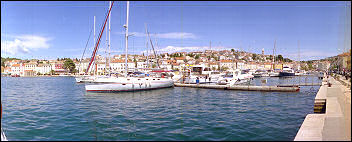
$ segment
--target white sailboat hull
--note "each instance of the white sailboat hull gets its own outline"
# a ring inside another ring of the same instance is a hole
[[[85,88],[87,92],[115,92],[134,91],[149,90],[156,89],[172,87],[174,86],[174,82],[172,79],[162,78],[124,78],[120,77],[115,79],[105,80],[108,82],[96,82],[93,84],[87,84],[86,83]]]

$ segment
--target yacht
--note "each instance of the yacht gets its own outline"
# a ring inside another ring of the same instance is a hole
[[[254,77],[267,77],[270,75],[264,70],[255,70],[257,71],[252,74]]]
[[[307,75],[306,71],[302,70],[298,70],[295,72],[295,76],[302,76]]]
[[[274,70],[269,70],[268,73],[269,77],[279,77],[279,72],[275,72]]]
[[[217,84],[222,85],[228,85],[226,84],[233,85],[242,84],[247,82],[251,80],[254,76],[242,71],[238,69],[236,69],[236,70],[232,72],[228,72],[220,77],[217,83]]]
[[[283,69],[280,73],[279,71],[279,75],[280,77],[291,76],[295,76],[295,74],[294,70],[288,67],[283,67]]]

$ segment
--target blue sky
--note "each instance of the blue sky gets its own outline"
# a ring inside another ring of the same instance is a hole
[[[140,54],[146,50],[145,24],[147,24],[153,43],[157,43],[156,49],[158,53],[164,52],[208,50],[210,42],[214,50],[233,49],[242,50],[259,54],[264,47],[265,54],[272,54],[275,39],[277,42],[276,53],[298,61],[298,54],[300,49],[300,60],[319,59],[339,54],[348,46],[350,50],[350,23],[346,26],[346,3],[349,8],[349,18],[351,15],[350,4],[342,1],[336,2],[246,2],[235,1],[219,2],[200,1],[194,2],[186,2],[168,1],[162,2],[130,1],[129,32],[134,35],[129,38],[129,54]],[[96,2],[92,1],[62,2],[51,1],[38,2],[5,2],[1,1],[1,57],[15,57],[25,59],[35,58],[40,59],[53,59],[66,57],[77,58],[81,57],[93,25],[93,17],[96,16],[96,36],[98,33],[109,5],[109,1],[102,1]],[[126,21],[126,1],[116,1],[112,9],[111,26],[111,46],[112,54],[124,54],[125,50],[124,30],[123,25]],[[99,53],[105,55],[106,45],[106,37],[104,32],[100,46]],[[92,36],[89,43],[89,49],[84,57],[90,57],[93,46]],[[348,36],[349,42],[345,40],[346,35],[345,31],[349,31]],[[298,40],[300,45],[298,50]]]

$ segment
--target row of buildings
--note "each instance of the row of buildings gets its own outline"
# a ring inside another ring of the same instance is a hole
[[[206,50],[203,52],[178,52],[171,54],[166,53],[158,55],[158,58],[152,55],[148,56],[140,55],[128,55],[128,68],[131,70],[137,69],[142,71],[148,68],[161,68],[167,70],[182,70],[187,66],[199,65],[208,67],[212,70],[218,70],[223,71],[237,69],[251,69],[255,70],[259,69],[266,70],[272,70],[274,69],[281,70],[285,65],[294,69],[300,69],[300,66],[306,66],[305,62],[300,64],[296,61],[286,62],[281,61],[273,62],[273,56],[269,55],[264,55],[264,50],[261,55],[252,53],[226,50],[220,51]],[[28,61],[20,60],[13,60],[5,62],[4,73],[13,75],[16,74],[22,76],[34,76],[40,74],[67,74],[69,70],[63,69],[64,61],[52,60],[32,60]],[[126,67],[125,64],[125,55],[114,55],[109,60],[105,57],[98,55],[96,58],[95,63],[90,69],[90,73],[103,74],[107,73],[109,71],[117,73],[121,73],[125,71]],[[89,57],[83,60],[73,60],[76,67],[77,73],[82,74],[86,72],[90,59]],[[314,62],[313,65],[315,69],[326,70],[329,66],[329,62]]]

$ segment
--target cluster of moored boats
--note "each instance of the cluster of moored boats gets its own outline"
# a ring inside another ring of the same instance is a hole
[[[162,70],[163,69],[151,69],[147,68],[147,71],[143,72],[129,72],[127,64],[128,50],[128,23],[129,3],[127,0],[127,14],[126,23],[124,26],[126,29],[125,39],[126,49],[125,61],[126,60],[125,66],[126,71],[122,74],[113,74],[109,71],[108,75],[104,76],[94,75],[76,76],[76,82],[81,83],[85,83],[85,87],[86,91],[91,92],[113,92],[130,91],[147,90],[171,87],[173,87],[175,82],[190,84],[196,84],[211,83],[221,85],[235,85],[249,82],[252,78],[256,77],[260,77],[289,76],[293,76],[297,74],[291,69],[284,67],[282,71],[250,70],[245,70],[235,69],[224,72],[213,71],[208,67],[203,66],[205,65],[191,66],[186,66],[183,70],[176,74],[175,72]],[[98,48],[102,33],[104,32],[105,26],[110,14],[113,3],[110,4],[109,12],[105,20],[105,22],[99,35],[92,56],[91,60],[85,73],[87,74],[95,58],[96,52]],[[109,42],[108,46],[110,50],[110,19],[109,22]],[[148,30],[146,28],[146,34],[149,37],[151,45],[153,46],[152,42],[150,38]],[[148,45],[147,48],[148,51]]]
[[[288,67],[284,67],[283,70],[278,71],[256,70],[243,70],[237,69],[230,71],[221,72],[217,71],[212,71],[207,67],[201,65],[193,66],[187,67],[182,71],[175,73],[175,72],[163,70],[153,70],[146,72],[130,72],[126,76],[119,74],[114,74],[107,76],[76,76],[76,83],[85,83],[85,87],[86,91],[91,92],[113,92],[130,91],[147,90],[163,88],[173,87],[175,82],[187,84],[202,84],[209,83],[207,84],[226,85],[237,85],[241,84],[248,83],[254,78],[259,77],[283,77],[290,76],[307,75],[307,73],[303,71],[294,71]]]

